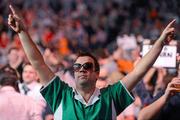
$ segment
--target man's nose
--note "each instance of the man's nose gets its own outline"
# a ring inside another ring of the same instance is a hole
[[[85,72],[86,71],[83,66],[82,66],[79,71],[81,72]]]

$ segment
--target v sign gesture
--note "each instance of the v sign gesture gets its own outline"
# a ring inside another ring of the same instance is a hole
[[[9,8],[10,6],[11,14],[9,14],[8,19],[8,23],[11,28],[16,32],[19,33],[23,30],[25,30],[25,28],[23,24],[22,17],[20,14],[21,13],[17,13],[19,12],[11,5],[10,4]]]

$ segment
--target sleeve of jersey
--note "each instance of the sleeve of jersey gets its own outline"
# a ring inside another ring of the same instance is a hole
[[[60,80],[61,79],[57,76],[55,76],[47,85],[43,87],[40,91],[42,95],[45,99],[46,101],[50,106],[53,112],[54,113],[60,104],[61,102],[61,100],[65,90],[67,90],[65,89],[70,87],[67,84]]]
[[[115,107],[117,115],[119,114],[127,107],[133,102],[134,102],[134,99],[126,88],[122,83],[121,81],[115,84],[110,87],[110,92],[112,96],[112,97]]]

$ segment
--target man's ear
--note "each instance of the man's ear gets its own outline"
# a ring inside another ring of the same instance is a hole
[[[100,72],[98,71],[96,71],[96,77],[98,80]]]

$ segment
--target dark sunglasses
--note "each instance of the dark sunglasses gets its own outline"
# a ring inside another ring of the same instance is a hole
[[[89,62],[87,62],[83,64],[75,63],[73,66],[73,70],[77,72],[83,67],[84,70],[93,70],[93,63]]]

